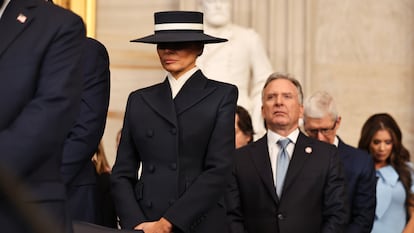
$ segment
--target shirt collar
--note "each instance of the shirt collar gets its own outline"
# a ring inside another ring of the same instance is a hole
[[[377,177],[382,180],[381,181],[393,186],[394,186],[397,184],[399,177],[398,173],[396,171],[391,165],[387,165],[377,170]]]
[[[333,144],[334,145],[337,147],[339,146],[339,140],[338,136],[335,136]]]
[[[172,97],[175,98],[175,97],[178,93],[187,80],[199,69],[196,65],[195,67],[191,69],[182,75],[177,79],[174,78],[170,72],[167,73],[167,77],[171,88],[172,93]]]
[[[294,131],[290,133],[287,137],[284,137],[270,130],[267,131],[267,136],[268,142],[269,144],[273,144],[279,140],[279,139],[284,138],[289,138],[291,143],[296,144],[297,139],[299,134],[299,129],[295,129]]]

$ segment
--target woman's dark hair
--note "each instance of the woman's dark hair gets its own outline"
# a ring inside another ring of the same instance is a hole
[[[239,119],[238,120],[237,125],[242,132],[246,135],[250,136],[250,139],[248,143],[254,142],[253,141],[254,129],[253,129],[251,117],[249,113],[246,109],[241,106],[237,106],[236,109],[236,113]]]
[[[406,193],[406,208],[410,207],[414,207],[414,195],[411,191],[411,187],[413,182],[411,174],[412,168],[406,163],[410,161],[410,154],[408,150],[402,145],[402,134],[400,129],[397,123],[392,116],[387,113],[379,113],[373,115],[367,119],[362,128],[360,138],[358,145],[358,148],[362,149],[370,153],[370,144],[373,138],[377,131],[382,130],[386,130],[391,135],[392,141],[392,151],[390,156],[387,161],[396,170],[403,185]]]

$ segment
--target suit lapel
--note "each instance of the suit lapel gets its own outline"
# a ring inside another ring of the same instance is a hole
[[[269,192],[272,198],[275,202],[276,204],[280,203],[277,197],[275,188],[274,183],[273,174],[270,163],[269,154],[267,143],[267,136],[265,135],[260,139],[256,142],[250,154],[251,158],[253,161],[255,168],[256,166],[257,171],[261,178],[266,188]]]
[[[338,137],[339,140],[338,145],[338,154],[341,159],[345,160],[350,156],[349,152],[350,152],[348,148],[348,145],[346,144]]]
[[[172,97],[170,86],[166,78],[165,81],[153,89],[147,89],[150,91],[144,91],[142,94],[144,101],[156,112],[168,121],[177,127],[177,117],[173,102]]]
[[[199,69],[189,78],[178,93],[174,100],[177,115],[179,115],[203,99],[215,90],[215,87],[207,87],[207,79]]]
[[[300,133],[299,134],[298,139],[297,139],[294,151],[293,152],[292,158],[289,164],[288,170],[286,176],[284,185],[282,193],[289,188],[289,186],[293,184],[295,179],[300,173],[302,169],[302,168],[309,157],[312,156],[312,148],[313,144],[304,134]]]
[[[31,23],[34,19],[34,14],[33,16],[32,12],[28,9],[37,5],[30,0],[26,1],[18,0],[12,0],[8,5],[0,21],[0,32],[3,32],[0,38],[0,58],[2,55],[9,46]]]

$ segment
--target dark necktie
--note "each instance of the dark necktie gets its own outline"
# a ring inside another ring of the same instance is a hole
[[[289,162],[288,152],[286,150],[287,145],[291,142],[288,138],[284,138],[286,139],[282,139],[278,140],[277,144],[280,146],[280,150],[278,156],[276,175],[276,191],[279,198],[281,197],[282,191],[283,186],[286,174],[288,168]]]
[[[3,6],[4,0],[0,0],[0,8]]]

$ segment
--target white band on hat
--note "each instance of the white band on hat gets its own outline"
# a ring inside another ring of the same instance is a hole
[[[174,30],[203,30],[203,24],[197,23],[166,23],[164,24],[155,24],[155,31]]]

